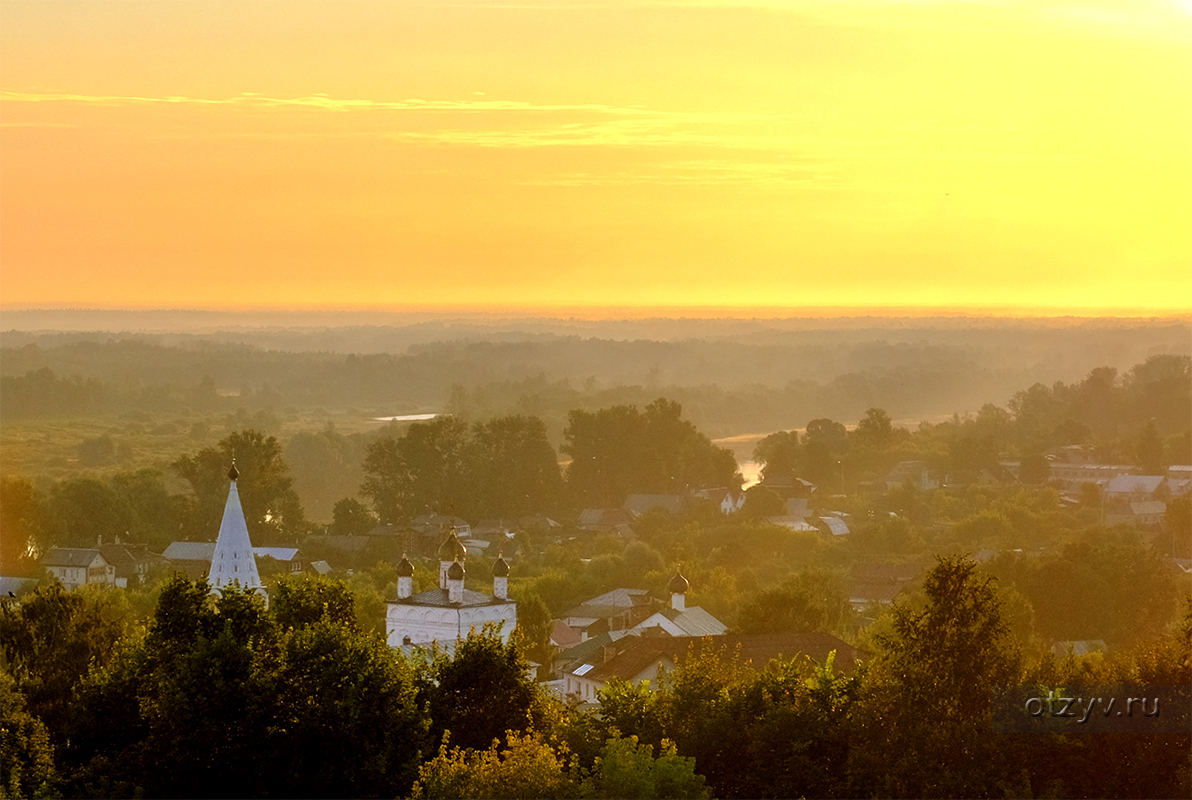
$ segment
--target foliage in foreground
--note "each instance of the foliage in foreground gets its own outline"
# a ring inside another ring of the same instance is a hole
[[[959,796],[1187,797],[1189,793],[1189,735],[990,734],[990,689],[1000,683],[1057,686],[1186,684],[1192,672],[1192,603],[1178,630],[1122,655],[1024,661],[1009,639],[998,587],[965,558],[944,558],[927,574],[920,602],[897,606],[869,664],[849,672],[799,657],[756,668],[732,653],[703,648],[652,686],[614,683],[601,693],[598,715],[550,700],[529,680],[516,638],[505,644],[492,628],[459,643],[455,650],[411,663],[370,631],[361,631],[348,588],[333,580],[283,579],[267,609],[256,597],[230,591],[215,605],[204,583],[175,578],[164,587],[149,629],[128,631],[112,645],[90,650],[85,671],[30,656],[50,640],[65,653],[97,634],[85,597],[45,588],[6,613],[5,661],[0,693],[5,797],[204,796],[640,797]],[[48,679],[62,681],[62,694],[42,697],[44,721],[25,699]]]
[[[535,734],[509,731],[504,747],[497,740],[486,750],[450,748],[444,743],[436,757],[422,766],[413,789],[414,798],[701,798],[709,797],[704,778],[694,772],[695,759],[679,756],[673,743],[665,742],[657,759],[652,746],[640,743],[636,737],[608,739],[590,771],[582,769],[577,759],[569,759],[565,744],[554,748]]]

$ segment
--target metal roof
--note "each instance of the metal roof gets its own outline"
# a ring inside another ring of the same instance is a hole
[[[88,567],[98,558],[107,563],[97,549],[75,548],[63,548],[53,547],[41,560],[41,564],[45,566],[72,567]]]
[[[467,607],[511,603],[513,600],[502,600],[491,595],[473,591],[466,588],[462,590],[462,600],[458,603],[449,602],[447,589],[438,588],[422,592],[409,598],[387,601],[392,604],[413,605],[441,607]]]
[[[166,549],[163,554],[166,559],[173,560],[189,560],[210,562],[215,550],[215,542],[173,542]]]

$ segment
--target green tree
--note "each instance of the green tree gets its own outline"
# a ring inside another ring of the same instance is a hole
[[[190,535],[197,540],[213,539],[218,530],[228,494],[228,471],[234,460],[239,473],[238,492],[250,534],[254,542],[261,544],[298,535],[306,530],[305,518],[277,439],[254,430],[242,430],[225,437],[213,448],[205,448],[193,455],[182,456],[171,465],[190,484],[196,497],[196,509],[188,525]]]
[[[293,488],[302,501],[307,516],[313,520],[323,522],[332,517],[335,500],[354,495],[364,477],[362,464],[367,452],[363,435],[346,436],[337,432],[329,423],[323,430],[315,432],[305,431],[294,434],[285,445],[283,456],[293,478]]]
[[[1037,453],[1032,453],[1023,456],[1020,462],[1019,480],[1023,483],[1029,485],[1038,485],[1046,483],[1050,476],[1050,463],[1044,455]]]
[[[592,412],[574,410],[569,414],[562,451],[573,458],[566,474],[568,486],[578,504],[590,507],[611,507],[621,505],[630,493],[684,493],[689,489],[740,486],[741,481],[732,452],[715,446],[689,422],[681,418],[682,409],[678,403],[660,397],[641,412],[634,406],[616,406]]]
[[[919,797],[976,796],[985,792],[1007,769],[997,737],[989,734],[992,687],[1009,683],[1016,672],[1016,658],[1007,641],[1008,630],[992,578],[979,576],[972,561],[963,557],[939,558],[922,582],[925,605],[920,611],[906,605],[894,605],[890,631],[875,636],[881,650],[872,674],[874,679],[866,689],[850,765],[852,791],[862,794]]]
[[[1145,362],[1134,366],[1126,376],[1124,382],[1127,400],[1126,406],[1137,420],[1154,420],[1158,429],[1165,432],[1187,429],[1192,418],[1192,357],[1185,355],[1164,354],[1149,357]]]
[[[333,579],[303,575],[299,576],[287,576],[278,581],[271,593],[271,608],[273,617],[283,630],[305,627],[326,619],[352,630],[356,629],[357,624],[352,593],[344,583]]]
[[[91,467],[99,467],[108,465],[116,460],[116,445],[110,436],[104,435],[99,437],[85,440],[79,444],[77,449],[80,463],[84,466]]]
[[[1167,464],[1165,459],[1164,444],[1153,419],[1145,424],[1139,436],[1137,448],[1138,456],[1138,462],[1144,474],[1153,475],[1161,475],[1166,472]]]
[[[746,500],[741,510],[744,519],[759,520],[768,517],[785,515],[787,511],[786,503],[778,493],[762,484],[758,484],[745,491]]]
[[[489,517],[515,518],[557,507],[563,486],[556,455],[547,438],[545,424],[537,417],[514,415],[475,424],[472,428],[468,472],[475,491],[471,513],[477,519]]]
[[[420,706],[413,670],[375,634],[357,631],[349,595],[345,612],[341,585],[283,579],[276,597],[285,619],[277,619],[258,597],[230,588],[215,602],[204,581],[194,582],[175,576],[163,587],[148,635],[130,643],[106,669],[93,670],[78,695],[69,746],[70,793],[79,796],[166,796],[175,797],[270,796],[304,797],[405,795],[412,783],[420,753],[426,745],[427,720]]]
[[[427,721],[419,708],[412,668],[377,636],[362,634],[328,615],[309,625],[291,630],[282,637],[277,668],[269,671],[268,685],[277,691],[275,710],[270,713],[269,739],[263,744],[269,778],[262,786],[270,795],[292,797],[379,797],[399,795],[410,787],[425,739]]]
[[[843,424],[824,418],[808,421],[804,441],[803,475],[811,482],[843,491],[843,480],[840,462],[848,448],[847,430]]]
[[[37,572],[37,565],[33,555],[37,546],[37,528],[41,513],[41,504],[38,494],[32,484],[26,478],[0,478],[0,565],[5,575],[27,575]]]
[[[798,472],[800,454],[798,431],[778,431],[760,440],[753,451],[753,459],[763,465],[762,476],[764,480],[782,477],[794,477]]]
[[[465,422],[455,417],[443,416],[426,423],[413,423],[401,438],[383,437],[369,446],[364,464],[365,477],[360,493],[371,498],[374,508],[382,523],[397,523],[430,511],[453,513],[465,506],[467,487],[465,462],[468,428]]]
[[[357,499],[349,497],[336,502],[333,509],[333,520],[330,527],[330,533],[337,535],[364,535],[374,528],[378,520],[371,510]]]
[[[106,543],[113,543],[116,536],[123,536],[134,524],[134,514],[128,504],[108,485],[96,478],[85,477],[66,480],[54,485],[43,507],[45,546],[76,547],[94,547],[100,538]]]
[[[66,736],[73,692],[92,666],[102,666],[112,657],[120,633],[116,623],[105,620],[98,600],[65,590],[60,583],[52,582],[42,586],[0,615],[0,649],[6,669],[15,679],[17,688],[26,698],[30,712],[44,722],[55,742],[61,742]]]
[[[453,656],[438,652],[423,679],[423,690],[430,712],[432,741],[441,741],[444,733],[450,730],[452,743],[462,748],[483,749],[510,730],[523,731],[531,727],[540,701],[537,687],[530,678],[516,638],[504,643],[495,627],[489,624],[483,630],[470,632],[467,638],[457,641]]]
[[[827,619],[827,610],[822,602],[816,599],[808,589],[794,584],[761,591],[748,599],[742,604],[736,628],[743,634],[786,633],[799,633],[824,630]]]
[[[1186,494],[1179,497],[1172,498],[1168,503],[1165,513],[1164,536],[1170,540],[1170,548],[1165,551],[1174,557],[1189,558],[1192,554],[1192,496]]]
[[[147,544],[155,551],[163,550],[180,536],[185,508],[179,497],[170,495],[162,473],[154,469],[142,469],[135,472],[118,473],[112,477],[109,483],[112,490],[120,500],[131,512],[130,526],[127,532],[130,536],[121,540]]]
[[[495,739],[486,749],[441,746],[438,755],[421,766],[412,794],[414,798],[561,798],[577,797],[580,788],[571,776],[562,754],[558,753],[535,733],[510,730],[506,735],[504,744]]]
[[[22,798],[55,796],[56,771],[53,748],[46,728],[40,719],[27,711],[24,697],[17,688],[15,679],[5,671],[0,671],[0,796],[17,800]]]
[[[657,759],[651,745],[639,743],[636,737],[615,737],[608,740],[596,762],[591,776],[584,780],[583,796],[596,798],[707,798],[711,796],[705,785],[705,778],[695,773],[695,759],[678,755],[675,745],[669,741],[663,741]]]
[[[540,596],[531,591],[519,593],[517,633],[520,637],[527,656],[543,665],[543,672],[549,672],[549,663],[552,657],[552,646],[550,642],[553,621],[550,610]]]
[[[859,422],[853,433],[853,437],[860,446],[876,449],[882,449],[893,443],[897,438],[897,433],[887,412],[877,408],[870,408]]]

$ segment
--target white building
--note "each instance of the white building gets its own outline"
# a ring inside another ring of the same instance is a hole
[[[687,607],[685,596],[689,588],[689,581],[677,570],[668,585],[671,596],[671,607],[656,612],[640,622],[632,628],[630,632],[643,633],[653,628],[657,628],[673,637],[696,637],[721,635],[726,632],[727,626],[699,606]]]
[[[439,549],[439,587],[413,594],[413,566],[404,556],[398,567],[398,597],[387,604],[386,627],[388,644],[393,648],[436,642],[451,643],[467,637],[472,629],[480,631],[486,623],[499,624],[502,641],[507,642],[516,624],[516,604],[508,595],[508,565],[500,555],[492,567],[493,593],[489,595],[464,588],[466,551],[453,529]]]
[[[116,586],[116,572],[115,565],[106,560],[98,549],[74,548],[62,548],[54,547],[41,560],[42,566],[68,589],[73,589],[86,584],[109,585]]]
[[[228,475],[231,480],[229,492],[207,579],[213,595],[221,596],[224,589],[235,584],[244,589],[267,598],[267,594],[260,578],[238,493],[237,485],[238,471],[233,463]]]

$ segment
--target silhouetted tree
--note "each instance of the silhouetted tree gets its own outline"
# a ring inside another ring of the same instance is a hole
[[[262,545],[280,536],[293,537],[306,530],[305,518],[277,438],[253,430],[242,430],[225,437],[213,448],[205,448],[193,455],[182,456],[172,464],[173,468],[191,484],[197,503],[188,527],[191,536],[197,540],[212,540],[218,532],[229,489],[228,471],[234,460],[239,473],[238,492],[250,534],[254,541]]]

